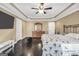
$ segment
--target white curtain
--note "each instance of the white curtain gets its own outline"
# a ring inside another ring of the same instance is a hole
[[[55,34],[55,22],[48,22],[48,33],[51,34]]]

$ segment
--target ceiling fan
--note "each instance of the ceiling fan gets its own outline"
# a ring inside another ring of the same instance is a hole
[[[37,8],[33,8],[31,9],[37,10],[36,14],[41,13],[46,14],[46,10],[51,10],[52,8],[53,7],[49,7],[45,8],[44,5],[44,3],[40,3],[39,7]]]

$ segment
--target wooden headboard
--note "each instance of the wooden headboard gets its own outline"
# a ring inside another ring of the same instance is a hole
[[[65,34],[70,33],[79,33],[79,24],[74,24],[76,25],[64,25],[63,27],[63,31]]]

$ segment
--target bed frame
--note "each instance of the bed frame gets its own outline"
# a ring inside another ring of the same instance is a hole
[[[76,25],[64,25],[63,28],[63,32],[67,34],[68,33],[79,33],[79,24],[74,24]]]

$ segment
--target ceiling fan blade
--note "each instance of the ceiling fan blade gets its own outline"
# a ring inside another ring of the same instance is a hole
[[[53,8],[51,7],[47,7],[49,8],[44,8],[44,10],[49,10]]]
[[[38,10],[38,8],[32,8],[30,9],[34,9]]]
[[[43,3],[39,3],[43,6],[45,4]]]
[[[44,13],[45,14],[46,14],[45,10]]]
[[[36,12],[37,15],[39,12]]]

